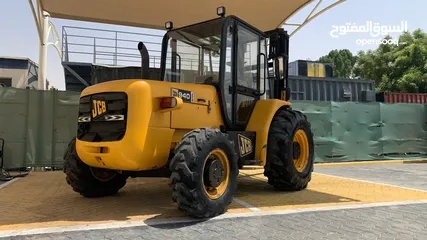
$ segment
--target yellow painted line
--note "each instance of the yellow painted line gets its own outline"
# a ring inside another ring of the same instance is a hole
[[[395,186],[380,184],[372,182],[361,181],[314,173],[307,189],[293,192],[275,191],[267,182],[262,170],[258,170],[258,174],[253,170],[249,172],[245,171],[248,177],[240,178],[238,193],[235,195],[240,199],[263,211],[281,210],[288,209],[298,209],[315,207],[338,206],[353,204],[364,204],[388,202],[427,200],[427,192],[420,190],[406,188]]]
[[[346,162],[326,163],[319,163],[315,164],[315,167],[330,166],[344,166],[361,165],[365,165],[384,164],[398,164],[417,163],[427,163],[427,159],[416,159],[412,160],[388,160],[368,161],[362,161]]]
[[[362,161],[346,162],[326,163],[319,163],[315,164],[315,167],[332,166],[344,166],[361,165],[365,165],[384,164],[399,164],[418,163],[427,163],[427,159],[412,159],[410,160],[390,160]]]
[[[405,160],[399,159],[395,160],[382,160],[362,161],[338,162],[322,163],[315,163],[314,166],[317,167],[343,166],[362,165],[386,164],[399,164],[420,163],[427,163],[427,159],[407,159]],[[244,166],[240,171],[246,172],[244,171],[248,170],[251,171],[264,169],[264,167],[262,166]]]
[[[361,182],[365,183],[369,183],[374,184],[388,186],[393,187],[410,190],[412,191],[416,191],[423,192],[427,193],[427,191],[425,190],[400,186],[392,184],[389,184],[377,182],[352,178],[345,177],[332,175],[321,173],[315,173],[319,175],[329,176],[331,177],[344,179],[348,180]]]
[[[416,159],[414,160],[404,160],[403,163],[427,163],[427,159],[417,159],[419,160]]]

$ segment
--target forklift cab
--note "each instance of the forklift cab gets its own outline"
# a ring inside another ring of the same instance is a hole
[[[161,76],[163,81],[184,83],[207,84],[215,86],[219,95],[224,123],[229,130],[243,130],[249,121],[251,113],[257,100],[273,98],[288,100],[288,94],[282,94],[286,91],[288,56],[288,34],[282,29],[277,29],[267,32],[262,32],[235,16],[224,17],[223,14],[218,18],[173,30],[173,22],[167,22],[165,27],[169,30],[164,36],[162,45]],[[226,12],[218,7],[218,11]]]

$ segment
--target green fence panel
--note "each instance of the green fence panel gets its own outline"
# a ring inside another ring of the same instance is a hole
[[[333,153],[330,159],[331,162],[340,161],[372,160],[370,153],[381,152],[381,146],[377,140],[381,135],[381,130],[377,126],[380,121],[379,104],[365,104],[354,102],[344,102],[340,103],[336,102],[332,102],[331,112],[332,126],[332,135],[334,140]]]
[[[427,151],[427,142],[426,140],[427,132],[425,128],[425,121],[426,117],[425,106],[421,104],[409,104],[405,103],[387,104],[381,104],[381,116],[383,125],[382,130],[382,136],[379,141],[382,142],[384,158],[401,158],[402,156],[409,155],[425,154]]]
[[[307,115],[307,118],[311,125],[314,136],[315,148],[315,156],[316,162],[325,162],[329,161],[327,157],[332,155],[333,145],[334,141],[332,137],[331,107],[331,102],[318,102],[298,101],[294,101],[292,109],[300,111]]]
[[[353,103],[353,105],[350,112],[354,119],[354,125],[352,128],[352,134],[354,137],[356,144],[353,146],[348,146],[347,149],[351,149],[352,155],[354,155],[354,159],[349,158],[345,161],[362,160],[378,160],[380,155],[383,151],[382,143],[379,140],[382,135],[380,107],[380,103]]]
[[[68,143],[72,137],[76,135],[76,122],[78,110],[78,104],[79,94],[74,92],[42,91],[24,89],[8,88],[0,88],[0,138],[5,139],[4,167],[8,169],[13,169],[31,166],[41,166],[62,167],[62,157]]]
[[[55,92],[55,117],[54,132],[53,137],[55,145],[52,155],[54,157],[53,161],[55,166],[62,166],[63,162],[62,158],[65,150],[68,144],[72,138],[76,136],[77,130],[78,105],[79,101],[79,95],[74,92]]]
[[[305,113],[311,123],[314,134],[316,162],[332,162],[376,160],[391,159],[407,159],[412,158],[425,157],[427,152],[427,112],[426,105],[420,104],[395,104],[373,103],[345,102],[320,102],[298,101],[293,103],[293,108],[301,111]]]
[[[68,143],[76,134],[78,107],[78,103],[79,95],[75,93],[69,92],[45,91],[30,91],[30,106],[34,105],[34,108],[30,108],[30,115],[32,118],[29,124],[36,132],[35,142],[36,156],[36,162],[31,161],[26,164],[29,166],[43,166],[62,167],[62,157]]]
[[[30,91],[29,108],[29,128],[33,130],[34,134],[35,155],[35,159],[26,165],[31,166],[48,166],[53,164],[51,150],[53,146],[52,136],[53,132],[53,124],[55,120],[53,116],[54,104],[54,99],[53,92],[49,91]]]
[[[0,88],[0,138],[5,139],[4,156],[4,167],[19,167],[24,165],[27,155],[25,150],[26,146],[26,140],[28,136],[27,126],[28,110],[27,100],[28,96],[25,91],[18,89]]]

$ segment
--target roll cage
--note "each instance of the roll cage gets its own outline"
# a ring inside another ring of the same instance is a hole
[[[289,35],[282,29],[275,29],[264,33],[237,17],[232,16],[221,17],[188,26],[170,30],[165,35],[162,42],[161,69],[161,81],[208,84],[215,86],[219,95],[223,118],[227,129],[234,130],[242,130],[246,127],[253,109],[257,100],[271,98],[289,100],[289,88],[287,83],[288,75],[288,57]],[[200,48],[199,57],[195,60],[199,66],[194,72],[192,67],[187,71],[182,64],[183,58],[177,50],[177,42],[173,37],[178,37],[186,44],[195,48]],[[214,74],[212,59],[208,60],[208,68],[212,77],[205,75],[201,66],[205,66],[203,55],[204,50],[213,51],[218,54],[219,64]],[[219,35],[220,42],[213,44],[209,41],[202,45],[203,37],[213,39]],[[203,79],[199,82],[190,79],[194,75],[194,79]],[[183,35],[192,36],[192,39]],[[187,74],[182,74],[185,69]],[[188,71],[193,72],[188,75]]]

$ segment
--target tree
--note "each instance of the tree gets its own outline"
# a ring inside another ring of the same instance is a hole
[[[411,33],[406,32],[399,36],[398,41],[399,45],[393,44],[381,44],[377,49],[364,52],[362,51],[358,53],[358,58],[353,70],[354,76],[365,79],[375,80],[378,91],[407,92],[427,93],[427,34],[418,29]],[[385,39],[392,39],[388,35]]]
[[[333,71],[333,75],[334,77],[343,78],[350,78],[352,75],[352,70],[357,60],[357,56],[353,56],[353,54],[347,49],[345,49],[339,50],[336,49],[331,51],[327,55],[320,57],[318,61],[324,63],[328,63],[332,64]]]

